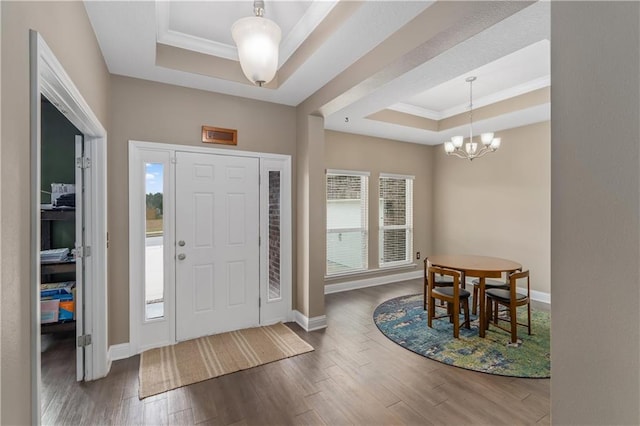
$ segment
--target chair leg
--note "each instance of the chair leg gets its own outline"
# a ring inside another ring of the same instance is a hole
[[[433,297],[429,297],[428,302],[427,319],[428,317],[428,327],[432,328],[432,320],[435,315],[435,301]]]
[[[509,308],[510,312],[511,336],[511,343],[515,344],[516,342],[517,344],[517,312],[515,304],[511,304]]]
[[[464,320],[465,328],[470,329],[470,325],[469,306],[469,302],[468,298],[465,298],[462,303],[463,303],[464,316],[465,322]]]
[[[452,311],[453,317],[454,334],[454,338],[459,338],[459,315],[460,301],[458,300],[459,301],[454,301],[452,302],[453,308],[453,313]]]
[[[423,309],[426,310],[427,310],[427,281],[425,278],[424,282],[423,295]]]
[[[488,298],[488,302],[486,305],[487,313],[486,311],[485,320],[485,324],[480,325],[485,327],[485,331],[489,329],[489,325],[493,316],[493,312],[492,314],[493,308],[493,300],[489,299]]]
[[[479,296],[479,290],[478,286],[474,284],[473,287],[473,293],[472,310],[472,314],[475,315],[477,314],[477,310],[479,305],[478,294]]]
[[[498,316],[499,310],[499,303],[496,301],[492,301],[493,304],[494,302],[494,313],[493,311],[494,319],[494,324],[498,324],[498,320],[499,314]]]
[[[447,302],[447,313],[449,317],[449,322],[452,323],[453,323],[453,310],[452,306],[453,306],[451,302]]]

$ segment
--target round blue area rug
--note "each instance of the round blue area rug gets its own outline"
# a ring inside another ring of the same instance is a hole
[[[550,378],[550,313],[543,311],[532,310],[532,336],[528,335],[525,327],[518,326],[518,337],[523,341],[519,347],[506,346],[510,339],[510,334],[491,325],[484,338],[478,337],[478,319],[471,315],[471,329],[460,327],[460,339],[453,338],[453,324],[446,318],[433,320],[433,328],[427,327],[427,316],[423,306],[423,294],[397,297],[384,302],[376,308],[373,315],[375,324],[385,336],[401,346],[418,354],[443,363],[470,370],[505,376],[528,378]],[[526,322],[526,307],[518,308],[519,314],[519,322]]]

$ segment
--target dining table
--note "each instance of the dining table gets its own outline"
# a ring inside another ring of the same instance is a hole
[[[487,278],[501,278],[503,273],[509,274],[513,272],[522,270],[522,264],[511,260],[496,257],[473,255],[453,255],[434,255],[428,257],[428,262],[433,266],[459,271],[461,274],[461,282],[466,285],[466,276],[475,277],[479,279],[479,337],[485,337],[488,321],[486,317],[485,282]]]

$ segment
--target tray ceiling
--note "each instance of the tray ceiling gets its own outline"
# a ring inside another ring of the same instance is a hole
[[[468,85],[464,79],[471,74],[479,77],[474,84],[474,108],[485,108],[487,116],[476,123],[478,130],[500,130],[549,119],[549,6],[547,2],[511,4],[503,2],[477,2],[383,1],[265,1],[265,16],[275,21],[283,29],[278,72],[275,80],[266,87],[254,87],[242,76],[230,30],[236,19],[252,15],[253,1],[134,1],[130,2],[88,1],[85,5],[110,73],[294,106],[342,81],[341,74],[349,75],[352,85],[318,108],[328,129],[383,137],[417,143],[439,144],[464,126],[455,124],[457,116],[468,111]],[[401,36],[405,38],[406,52],[389,49]]]

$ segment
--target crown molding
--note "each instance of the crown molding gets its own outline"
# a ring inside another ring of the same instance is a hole
[[[169,28],[170,18],[170,2],[166,1],[156,0],[156,42],[179,48],[187,49],[201,53],[238,61],[238,55],[236,46],[218,42],[173,30]],[[336,5],[338,1],[321,1],[315,0],[309,7],[305,13],[285,38],[280,45],[279,66],[285,63],[288,58],[292,55],[326,17]]]
[[[338,0],[324,1],[314,0],[304,14],[281,43],[280,50],[279,66],[285,63],[301,45],[313,32],[316,28],[327,16],[337,4]]]
[[[549,75],[506,89],[478,99],[474,100],[474,109],[480,108],[536,90],[550,86],[550,77]],[[388,109],[434,120],[442,120],[469,111],[469,104],[463,104],[440,111],[423,108],[410,104],[402,103],[398,103],[388,107]]]
[[[156,0],[156,39],[158,43],[169,45],[175,47],[187,49],[201,53],[238,61],[237,47],[231,45],[210,40],[169,29],[170,17],[170,1],[164,1]]]
[[[433,120],[438,121],[445,118],[441,112],[429,109],[419,107],[411,104],[403,103],[397,103],[386,108],[388,109],[396,111]]]
[[[473,108],[476,109],[480,108],[508,99],[536,90],[549,86],[551,84],[549,75],[547,75],[513,87],[497,92],[491,94],[474,100]],[[469,110],[469,104],[463,104],[441,111],[443,118],[447,118],[470,111]]]

